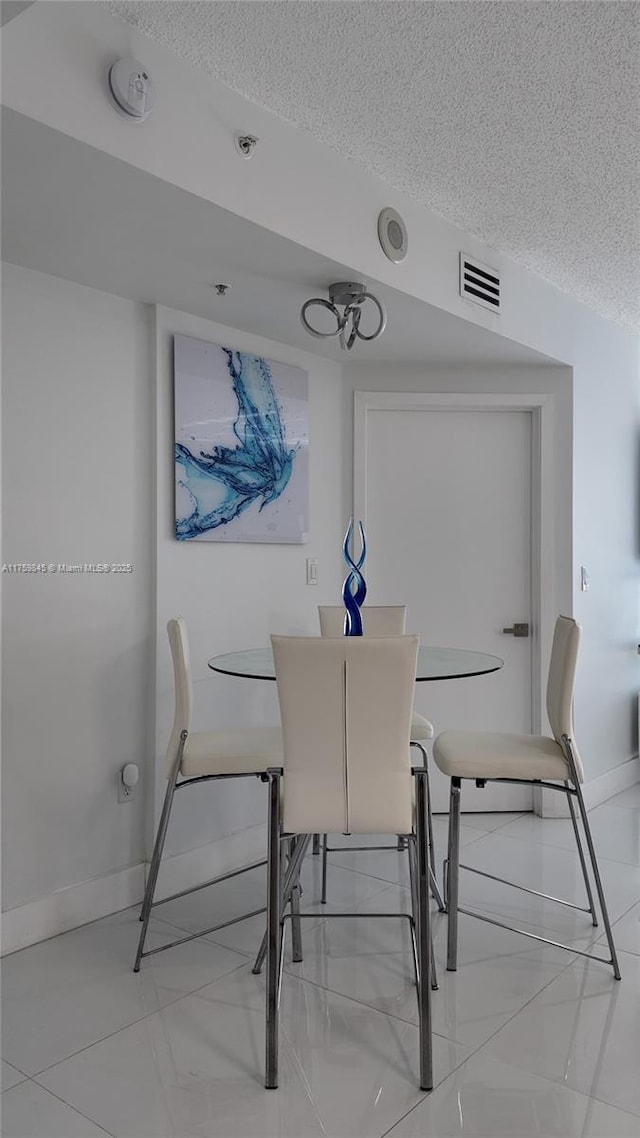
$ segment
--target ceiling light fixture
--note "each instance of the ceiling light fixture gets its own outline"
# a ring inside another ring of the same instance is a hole
[[[339,282],[328,286],[329,301],[322,298],[312,298],[303,305],[300,314],[302,324],[311,335],[318,338],[328,338],[338,335],[342,350],[351,351],[357,338],[366,341],[376,340],[386,328],[386,312],[381,302],[372,294],[367,291],[365,285],[360,282]],[[320,331],[312,327],[307,318],[307,312],[314,305],[329,310],[336,319],[336,328],[329,331]],[[378,312],[379,322],[377,329],[371,334],[365,335],[359,328],[362,312],[362,306],[366,300],[372,301]],[[343,307],[343,312],[339,313],[338,306]]]

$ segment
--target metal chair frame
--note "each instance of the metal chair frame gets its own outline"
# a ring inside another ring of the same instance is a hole
[[[284,835],[281,824],[281,788],[282,768],[270,768],[263,777],[269,784],[267,920],[266,947],[266,1032],[265,1087],[271,1089],[278,1087],[278,1059],[279,1013],[283,966],[283,945],[287,920],[291,918],[293,931],[298,918],[312,917],[317,919],[317,914],[283,913],[283,904],[296,881],[311,835]],[[431,983],[426,979],[432,977],[432,949],[429,904],[430,867],[427,822],[427,807],[428,797],[426,768],[412,768],[415,784],[415,830],[406,837],[409,856],[411,882],[412,910],[410,914],[386,913],[366,914],[372,916],[408,920],[410,924],[419,1014],[420,1086],[425,1092],[433,1088],[432,1030],[431,1025]],[[285,879],[281,881],[282,843],[293,841],[294,845]],[[362,918],[362,913],[340,913],[322,914],[328,918]]]
[[[458,913],[464,914],[530,938],[612,966],[616,980],[621,980],[621,975],[600,873],[586,808],[574,756],[572,742],[568,735],[562,735],[562,744],[570,778],[562,784],[537,779],[481,778],[474,780],[482,787],[486,782],[527,784],[560,792],[566,795],[588,900],[587,908],[521,885],[460,863],[459,854],[461,788],[462,779],[455,776],[451,778],[450,797],[450,816],[448,842],[448,856],[444,862],[444,889],[448,915],[447,958],[447,969],[452,972],[457,970]],[[466,870],[573,909],[590,914],[593,926],[599,926],[584,850],[582,845],[574,803],[575,798],[584,830],[589,857],[610,953],[609,959],[539,935],[477,912],[459,906],[459,869]]]
[[[152,910],[179,898],[220,883],[267,864],[266,858],[246,866],[233,870],[156,901],[154,896],[175,793],[185,787],[200,783],[237,778],[262,777],[264,773],[260,771],[237,774],[221,774],[197,776],[178,781],[183,753],[189,733],[185,728],[181,733],[175,760],[169,777],[146,884],[144,898],[139,918],[142,924],[133,971],[139,972],[142,959],[156,954],[240,922],[253,916],[266,912],[266,906],[254,910],[195,933],[190,934],[152,949],[144,950]]]
[[[398,835],[397,844],[372,846],[342,845],[332,846],[328,845],[328,835],[323,833],[321,843],[319,835],[314,835],[313,854],[322,852],[322,884],[321,903],[326,905],[327,897],[327,869],[328,853],[333,852],[366,851],[402,851],[405,847],[405,839],[404,835]],[[410,746],[418,748],[422,755],[424,768],[426,773],[427,793],[427,829],[430,852],[430,890],[440,912],[445,912],[446,909],[433,868],[435,855],[430,787],[426,749],[422,744],[416,741],[411,741]]]
[[[309,916],[300,913],[299,900],[302,891],[299,882],[299,874],[304,856],[304,852],[298,864],[297,878],[294,872],[287,874],[282,889],[282,903],[291,903],[292,935],[292,958],[295,963],[303,960],[301,946],[300,917]],[[420,743],[412,742],[411,746],[419,748],[423,756],[426,794],[427,825],[425,831],[428,836],[429,846],[429,877],[431,893],[437,901],[441,912],[446,912],[433,870],[433,855],[434,849],[431,819],[430,786],[425,749]],[[405,835],[398,835],[398,846],[355,846],[335,847],[347,850],[391,850],[398,851],[407,850],[408,857],[411,893],[414,912],[417,904],[414,893],[417,870],[415,859],[415,850]],[[253,974],[260,974],[266,957],[267,947],[267,933],[266,930],[252,970]],[[434,991],[439,989],[434,949],[431,943],[431,986]],[[322,869],[322,890],[321,903],[326,904],[326,854]],[[316,852],[316,840],[321,836],[315,834],[306,836],[305,853],[311,838],[313,842],[312,851]],[[323,917],[330,917],[335,914],[323,913]],[[384,917],[388,914],[376,914]],[[327,835],[323,835],[325,843]]]

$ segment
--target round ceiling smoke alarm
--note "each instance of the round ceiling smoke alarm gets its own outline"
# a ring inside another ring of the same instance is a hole
[[[408,249],[408,238],[407,229],[404,221],[397,211],[390,207],[385,207],[380,213],[378,219],[378,235],[381,247],[388,259],[395,263],[401,262],[405,259]]]
[[[123,116],[131,121],[142,122],[147,118],[155,106],[156,98],[155,86],[147,70],[142,63],[131,58],[124,58],[114,63],[109,70],[109,87],[117,109]]]

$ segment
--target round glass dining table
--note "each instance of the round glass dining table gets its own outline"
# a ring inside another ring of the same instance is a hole
[[[453,648],[420,646],[416,671],[416,682],[463,678],[490,673],[503,668],[503,660],[496,656],[484,653]],[[207,661],[212,670],[224,674],[248,678],[271,680],[276,678],[272,651],[270,647],[233,652],[216,656]]]

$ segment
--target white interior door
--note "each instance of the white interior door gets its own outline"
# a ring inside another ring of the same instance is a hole
[[[437,733],[450,728],[528,732],[532,730],[532,639],[505,634],[502,629],[524,621],[532,625],[531,548],[532,411],[416,408],[410,397],[397,395],[391,407],[356,411],[356,507],[365,521],[368,549],[365,571],[368,603],[407,603],[408,609],[407,631],[419,633],[423,643],[485,651],[504,658],[504,669],[486,676],[416,684],[416,710],[432,719]],[[463,810],[525,810],[533,808],[531,788],[489,784],[483,790],[468,782],[463,785]],[[448,781],[436,771],[433,780],[434,810],[448,810]],[[403,399],[412,409],[402,410]]]

